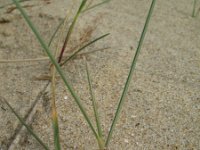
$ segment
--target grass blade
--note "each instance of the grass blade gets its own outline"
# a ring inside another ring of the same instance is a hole
[[[108,136],[106,140],[106,147],[107,147],[111,138],[114,128],[119,117],[119,115],[121,111],[122,106],[124,102],[126,94],[127,94],[128,89],[133,73],[134,70],[136,65],[137,59],[139,55],[144,39],[148,26],[150,19],[152,15],[153,9],[155,5],[156,0],[152,0],[152,2],[147,16],[146,21],[144,26],[143,31],[140,38],[136,52],[133,58],[133,59],[128,76],[128,77],[125,84],[122,94],[120,98],[119,104],[118,104],[116,112],[110,129]]]
[[[197,0],[194,0],[193,4],[193,8],[192,17],[195,17],[195,12],[196,8]]]
[[[96,123],[96,125],[98,130],[98,134],[101,139],[103,138],[103,137],[100,121],[98,112],[97,108],[98,110],[97,106],[94,94],[92,89],[91,78],[90,80],[90,75],[87,62],[86,60],[86,69],[87,77],[89,88],[91,98],[94,112]]]
[[[52,102],[52,122],[54,133],[54,142],[55,148],[56,150],[60,150],[61,149],[60,142],[59,133],[59,129],[58,116],[56,106],[55,99],[56,101],[56,87],[55,83],[56,85],[55,77],[56,73],[55,66],[52,66],[51,69],[51,73],[52,77],[51,82],[51,92],[52,98],[51,96]]]
[[[46,44],[40,35],[29,18],[26,13],[20,5],[17,0],[12,0],[16,5],[19,10],[33,32],[43,48],[49,57],[52,63],[55,67],[57,71],[61,77],[65,85],[66,86],[73,97],[78,106],[82,113],[84,117],[92,131],[96,138],[98,139],[98,136],[88,116],[82,104],[81,103],[79,98],[75,92],[72,87],[68,82],[66,79],[64,74],[60,66],[57,62],[55,58],[53,56],[51,52]]]
[[[70,26],[67,34],[62,48],[60,53],[58,62],[60,63],[62,59],[63,55],[64,52],[67,45],[72,32],[74,28],[76,22],[81,12],[87,1],[88,0],[82,0],[82,2],[73,20],[71,25]]]
[[[34,132],[23,120],[13,108],[6,100],[7,99],[1,98],[6,104],[18,119],[21,123],[22,124],[25,126],[28,131],[41,145],[45,150],[49,150],[50,149],[46,146],[47,145],[42,142],[42,141]]]
[[[90,7],[83,10],[82,13],[83,13],[87,11],[97,7],[106,3],[110,2],[112,0],[104,0],[106,1],[101,2]]]
[[[107,34],[101,36],[88,43],[76,51],[65,60],[61,63],[61,66],[68,62],[70,60],[74,57],[77,55],[75,54],[77,54],[84,49],[92,44],[105,37],[109,35],[111,33],[107,33]]]

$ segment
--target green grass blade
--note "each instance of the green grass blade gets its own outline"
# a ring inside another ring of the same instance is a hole
[[[193,8],[192,17],[195,17],[195,12],[196,8],[197,0],[194,0],[193,4]]]
[[[90,75],[87,62],[86,60],[86,69],[87,77],[89,88],[91,98],[94,112],[96,123],[96,125],[98,130],[98,134],[100,138],[103,138],[103,136],[100,122],[97,105],[94,94],[92,89],[91,78],[90,80]]]
[[[98,136],[88,116],[82,104],[81,103],[79,98],[75,92],[72,87],[68,82],[66,79],[64,74],[60,66],[57,62],[55,58],[53,56],[51,52],[46,44],[38,32],[29,18],[26,13],[20,5],[17,0],[12,0],[16,5],[19,10],[33,32],[43,48],[49,57],[52,63],[55,67],[57,71],[61,77],[65,85],[66,86],[73,97],[78,106],[82,113],[89,126],[97,139],[98,137]]]
[[[56,150],[61,150],[60,140],[59,135],[59,129],[58,116],[56,106],[56,101],[55,103],[56,97],[56,88],[55,81],[56,83],[55,79],[56,71],[54,66],[52,66],[51,69],[51,76],[52,74],[51,83],[51,96],[52,102],[51,106],[52,110],[51,109],[52,115],[52,122],[54,134],[54,145]]]
[[[87,47],[101,39],[109,35],[111,33],[107,33],[107,34],[101,36],[88,43],[76,51],[72,54],[65,60],[61,63],[61,67],[63,65],[76,56],[76,55]]]
[[[57,113],[53,118],[53,123],[54,135],[54,139],[55,149],[57,150],[61,150],[60,142],[59,133],[59,129],[58,122]]]
[[[102,2],[101,2],[90,7],[83,10],[82,13],[86,12],[87,11],[102,5],[111,1],[112,0],[106,0]]]
[[[119,104],[118,104],[116,112],[110,129],[108,136],[106,140],[106,147],[107,147],[111,138],[114,128],[119,117],[119,115],[121,111],[122,106],[124,102],[126,94],[127,94],[128,89],[133,73],[134,70],[136,65],[137,59],[139,55],[144,39],[148,26],[150,19],[152,15],[153,9],[155,5],[156,0],[152,0],[152,2],[147,16],[146,21],[144,26],[143,31],[140,38],[136,52],[133,58],[133,59],[128,76],[128,77],[125,84],[122,94],[120,98]]]
[[[67,34],[62,48],[59,56],[58,62],[60,63],[62,59],[63,55],[64,52],[70,38],[72,32],[74,28],[76,22],[79,16],[87,1],[88,0],[82,0],[82,2],[73,20],[71,25],[70,26]]]
[[[28,131],[41,145],[45,150],[49,150],[49,149],[46,144],[45,145],[42,141],[34,132],[23,120],[13,108],[4,98],[2,98],[6,104],[18,119],[21,123],[22,124],[25,126]]]

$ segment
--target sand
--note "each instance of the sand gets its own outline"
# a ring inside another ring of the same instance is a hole
[[[200,81],[200,44],[199,40],[200,36],[199,26],[200,22],[200,17],[191,18],[193,1],[183,0],[159,0],[156,5],[142,49],[122,111],[109,146],[110,150],[177,150],[196,150],[200,149]],[[111,2],[94,10],[82,14],[77,24],[69,45],[69,50],[78,45],[84,38],[89,41],[103,34],[110,33],[109,36],[84,50],[85,54],[79,55],[65,65],[64,70],[68,79],[76,90],[89,115],[94,120],[83,56],[87,56],[95,96],[98,104],[104,136],[107,136],[129,69],[133,55],[134,55],[151,1],[143,0],[112,0]],[[32,128],[48,145],[53,150],[53,132],[51,122],[50,99],[50,88],[47,81],[35,80],[36,77],[49,73],[49,61],[38,61],[36,62],[0,63],[0,119],[0,150],[38,150],[43,149],[19,122],[2,100],[6,99],[22,117],[26,118],[27,122]],[[0,9],[0,60],[30,59],[46,57],[43,51],[35,37],[13,4]],[[97,150],[98,146],[93,135],[73,99],[60,78],[57,83],[57,99],[56,103],[59,116],[60,136],[63,149],[88,150]],[[39,31],[47,43],[59,23],[65,16],[67,11],[72,5],[72,1],[56,0],[35,0],[21,3],[39,30]],[[7,4],[7,0],[0,0],[0,5]],[[53,43],[51,49],[55,49],[57,38]],[[73,10],[78,9],[76,4]],[[96,50],[100,51],[90,52]]]

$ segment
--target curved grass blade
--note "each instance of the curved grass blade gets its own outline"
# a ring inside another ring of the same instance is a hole
[[[127,93],[129,86],[133,73],[134,70],[136,65],[137,59],[139,55],[141,49],[145,36],[148,26],[150,19],[152,15],[153,10],[155,5],[156,0],[152,0],[152,2],[148,13],[144,27],[140,38],[136,52],[133,58],[133,59],[128,76],[128,77],[125,84],[122,94],[120,98],[119,105],[118,103],[117,109],[115,113],[115,114],[110,130],[108,136],[106,140],[106,147],[107,147],[110,141],[114,128],[119,117],[119,115],[121,111],[121,109],[125,99],[125,97]]]
[[[70,60],[74,57],[77,55],[75,54],[77,54],[84,49],[92,44],[105,37],[109,35],[111,33],[107,33],[107,34],[101,36],[88,43],[82,47],[80,48],[71,55],[65,60],[61,63],[61,66],[68,62]]]
[[[43,143],[43,142],[34,132],[23,120],[13,108],[6,100],[7,99],[2,98],[3,100],[10,109],[18,119],[21,123],[22,124],[25,126],[28,131],[41,145],[45,150],[49,150],[49,149],[46,144]]]
[[[62,59],[63,55],[64,52],[70,38],[72,32],[74,28],[76,22],[81,12],[87,1],[88,0],[82,0],[82,2],[73,20],[71,25],[70,26],[67,34],[62,48],[59,56],[58,62],[60,63]]]
[[[98,136],[90,120],[90,119],[87,114],[82,104],[81,103],[80,99],[75,92],[72,87],[68,82],[60,66],[57,62],[55,58],[53,56],[51,52],[46,44],[39,33],[36,29],[35,27],[29,18],[26,13],[20,5],[17,0],[11,0],[14,2],[29,26],[32,30],[39,42],[49,57],[52,63],[55,67],[57,71],[61,77],[65,85],[68,89],[78,106],[80,110],[88,124],[96,138],[98,139]]]

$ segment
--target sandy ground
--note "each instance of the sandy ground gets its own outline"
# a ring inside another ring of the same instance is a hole
[[[158,0],[153,15],[142,50],[122,112],[109,147],[110,150],[163,150],[196,150],[200,149],[200,82],[200,41],[200,17],[191,18],[193,0]],[[106,137],[127,75],[132,57],[135,51],[151,1],[147,0],[112,0],[111,2],[93,11],[89,11],[81,16],[69,45],[70,49],[74,47],[84,38],[86,32],[88,40],[109,32],[111,35],[86,49],[85,52],[106,48],[106,49],[85,55],[88,61],[96,99],[98,103],[103,129]],[[30,125],[47,144],[53,150],[53,137],[50,114],[50,95],[48,82],[34,80],[35,77],[48,73],[48,61],[8,63],[0,63],[0,96],[7,100],[21,116],[25,117]],[[36,58],[44,57],[42,49],[23,19],[12,4],[0,10],[0,60],[5,60]],[[60,135],[63,149],[72,149],[83,150],[97,149],[97,144],[83,117],[75,103],[60,79],[57,84],[57,103],[60,127]],[[56,27],[65,16],[66,12],[71,6],[71,1],[57,0],[33,0],[22,4],[46,41],[48,41]],[[38,150],[42,148],[21,125],[17,119],[1,100],[0,103],[0,149],[27,150]],[[83,57],[79,55],[63,67],[67,77],[79,95],[88,113],[92,118],[93,114],[89,94]],[[1,5],[6,4],[7,0],[0,0]],[[52,49],[56,48],[54,41]]]

